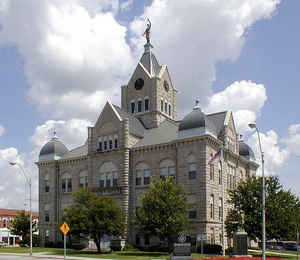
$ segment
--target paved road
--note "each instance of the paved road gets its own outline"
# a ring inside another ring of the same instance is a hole
[[[43,260],[50,259],[55,260],[53,259],[63,260],[64,258],[63,256],[47,255],[35,253],[31,258],[29,255],[25,255],[5,254],[0,254],[0,260]],[[69,260],[95,260],[95,258],[91,258],[75,257],[67,256],[66,259]],[[113,260],[111,259],[105,259],[97,258],[97,260]]]

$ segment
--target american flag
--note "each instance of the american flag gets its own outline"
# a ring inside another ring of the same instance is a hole
[[[219,150],[219,151],[215,153],[209,161],[208,164],[210,164],[217,160],[221,158],[221,150]]]

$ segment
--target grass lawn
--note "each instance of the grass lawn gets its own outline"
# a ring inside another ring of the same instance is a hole
[[[94,258],[117,259],[121,259],[119,260],[126,259],[142,260],[161,259],[168,259],[170,256],[170,254],[163,252],[146,252],[137,250],[99,254],[95,252],[91,251],[90,252],[86,251],[80,251],[69,249],[67,249],[67,256],[77,256]],[[33,253],[37,253],[46,252],[49,254],[54,254],[63,255],[63,248],[45,248],[33,247]],[[29,247],[7,247],[5,248],[0,248],[0,253],[29,253]],[[267,257],[273,258],[274,259],[278,258],[292,260],[297,259],[297,256],[283,256],[271,253],[267,253]],[[222,256],[213,257],[211,256],[194,253],[192,255],[193,259],[207,258],[211,258],[215,259],[218,258],[222,258]],[[296,254],[296,251],[277,251],[271,250],[278,253],[287,253]],[[250,252],[255,257],[261,257],[261,253]],[[228,258],[228,256],[225,257]]]

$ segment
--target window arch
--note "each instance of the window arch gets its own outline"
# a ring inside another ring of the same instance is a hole
[[[62,192],[72,192],[72,180],[71,176],[67,173],[66,173],[62,175],[61,182],[61,188]]]
[[[168,177],[173,177],[175,178],[176,173],[175,164],[172,160],[168,159],[165,159],[160,162],[160,179],[166,180],[165,179]]]
[[[87,170],[83,170],[85,171],[81,171],[79,175],[79,187],[88,187],[88,174]]]
[[[118,186],[118,171],[115,165],[111,162],[106,162],[100,167],[99,172],[100,176],[99,181],[99,186],[102,188],[107,187]]]
[[[149,185],[151,181],[151,173],[149,167],[146,163],[138,163],[135,168],[136,184],[136,186],[145,185]]]

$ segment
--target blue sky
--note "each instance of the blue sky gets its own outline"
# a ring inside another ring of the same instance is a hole
[[[1,90],[0,129],[0,168],[4,176],[1,189],[0,207],[24,208],[24,180],[17,169],[8,166],[7,161],[19,161],[34,180],[35,208],[38,190],[37,182],[38,174],[34,163],[42,146],[51,136],[51,129],[56,128],[59,136],[70,148],[83,143],[86,137],[86,126],[93,125],[107,99],[116,104],[120,104],[120,86],[127,83],[143,50],[144,39],[141,35],[146,27],[145,16],[152,20],[152,42],[157,59],[162,64],[167,64],[175,87],[179,90],[179,117],[191,110],[195,99],[199,98],[203,110],[208,113],[229,110],[233,111],[238,132],[244,135],[244,140],[252,146],[259,160],[257,136],[247,128],[247,123],[255,120],[262,133],[262,142],[266,160],[266,174],[278,174],[283,184],[299,195],[300,181],[297,171],[300,160],[300,122],[298,114],[300,92],[299,83],[300,54],[299,20],[300,2],[295,0],[286,1],[274,0],[222,0],[218,1],[174,0],[121,1],[115,0],[71,0],[63,1],[51,0],[33,1],[4,0],[0,6],[0,68]]]

